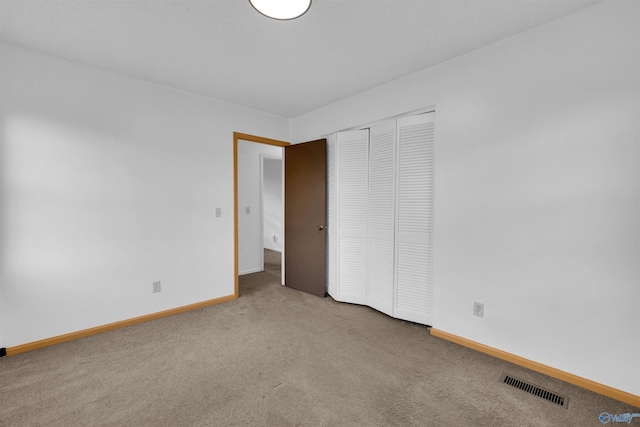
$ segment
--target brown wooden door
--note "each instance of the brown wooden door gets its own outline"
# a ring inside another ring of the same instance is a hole
[[[291,145],[284,148],[285,187],[284,196],[284,218],[285,286],[323,297],[326,295],[326,139]]]

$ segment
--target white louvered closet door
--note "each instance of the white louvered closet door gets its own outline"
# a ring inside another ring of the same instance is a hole
[[[337,165],[337,220],[338,224],[337,237],[337,295],[336,300],[359,304],[367,304],[367,286],[368,282],[367,261],[367,251],[368,169],[368,150],[369,130],[338,132],[336,141]]]
[[[432,314],[432,245],[434,154],[434,112],[415,116],[399,118],[397,122],[398,156],[396,219],[396,272],[394,317],[423,324],[431,324]]]
[[[337,177],[336,134],[332,134],[326,138],[327,142],[327,216],[326,223],[327,249],[326,253],[327,259],[326,263],[327,267],[327,291],[330,296],[337,300],[338,299],[337,290],[337,233],[338,229],[337,222]]]
[[[367,305],[393,317],[394,279],[394,238],[396,154],[396,120],[390,120],[382,124],[374,126],[370,129],[369,158],[369,196],[368,263],[369,281],[367,301]]]

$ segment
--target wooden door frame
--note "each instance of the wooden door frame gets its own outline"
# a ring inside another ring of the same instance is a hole
[[[238,285],[238,253],[239,255],[238,248],[238,143],[241,140],[275,146],[283,148],[292,144],[288,142],[253,135],[235,132],[233,134],[233,163],[234,185],[234,268],[234,298],[238,298],[239,294]]]

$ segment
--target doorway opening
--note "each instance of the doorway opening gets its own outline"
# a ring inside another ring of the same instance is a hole
[[[234,297],[239,297],[239,275],[268,271],[273,272],[279,262],[281,273],[281,284],[283,280],[284,250],[283,234],[278,235],[278,225],[268,226],[264,223],[265,181],[265,173],[273,175],[276,168],[282,169],[282,147],[289,146],[287,142],[234,132]],[[275,220],[280,222],[279,227],[284,228],[283,220]],[[273,163],[276,158],[280,156],[280,163]],[[278,203],[272,196],[269,203]],[[274,183],[270,181],[267,185],[273,187]],[[275,188],[270,188],[271,197]],[[280,198],[284,193],[280,189]],[[276,251],[280,248],[281,252]]]

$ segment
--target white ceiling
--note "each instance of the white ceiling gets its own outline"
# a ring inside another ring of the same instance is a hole
[[[299,19],[291,21],[275,21],[258,14],[246,0],[0,0],[0,40],[70,60],[287,117],[293,117],[510,36],[599,2],[593,0],[314,0],[308,13]]]

